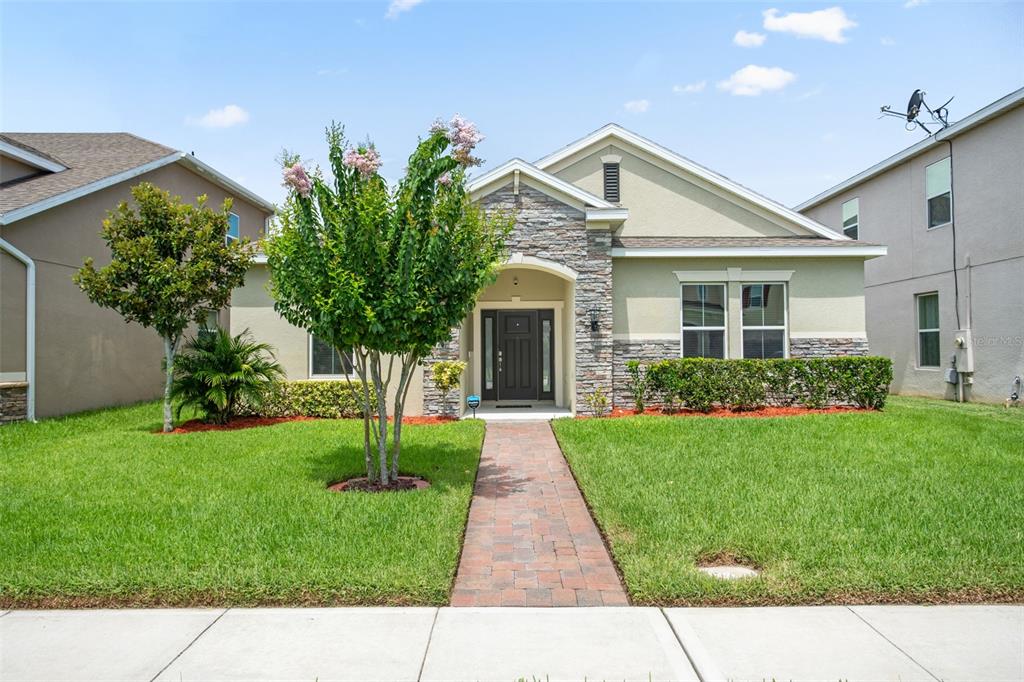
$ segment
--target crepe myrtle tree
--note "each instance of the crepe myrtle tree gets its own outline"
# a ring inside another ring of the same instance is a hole
[[[505,256],[505,240],[513,221],[501,214],[486,214],[470,201],[465,185],[467,168],[480,162],[471,153],[482,137],[472,123],[456,115],[448,124],[436,122],[411,154],[404,176],[392,187],[378,172],[382,159],[372,143],[349,145],[340,126],[334,123],[326,131],[331,180],[318,169],[307,171],[298,159],[284,154],[284,185],[289,191],[272,237],[265,242],[275,309],[287,320],[353,356],[353,366],[360,382],[349,382],[363,411],[365,464],[368,480],[384,487],[397,483],[400,463],[402,418],[415,367],[439,344],[449,341],[452,329],[463,322],[483,288],[493,281]],[[392,397],[393,434],[389,433],[389,392]]]
[[[142,183],[131,189],[134,206],[122,201],[102,223],[101,235],[111,251],[111,263],[97,270],[91,257],[85,260],[84,265],[74,276],[74,281],[95,304],[118,311],[126,321],[155,329],[163,341],[165,381],[163,409],[163,431],[173,430],[171,400],[175,359],[184,333],[191,323],[202,322],[208,310],[219,310],[228,303],[232,290],[242,284],[255,250],[247,239],[225,240],[229,226],[228,213],[233,202],[226,198],[219,213],[207,206],[205,195],[198,197],[194,206],[149,183]]]

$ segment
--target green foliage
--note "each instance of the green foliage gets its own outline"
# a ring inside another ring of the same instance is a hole
[[[235,337],[222,329],[203,331],[186,344],[185,351],[176,359],[171,397],[178,402],[176,417],[180,419],[183,408],[196,409],[203,417],[204,421],[221,424],[227,423],[237,412],[242,401],[249,405],[258,405],[268,386],[283,375],[280,365],[275,362],[272,346],[255,342],[247,329]]]
[[[448,403],[450,393],[460,385],[462,375],[466,368],[467,364],[462,361],[449,361],[445,360],[436,362],[431,366],[431,373],[432,379],[436,387],[442,392],[443,398],[443,412],[448,415]]]
[[[608,395],[602,387],[598,386],[591,392],[585,395],[584,399],[591,412],[597,417],[603,417],[608,411],[610,400]]]
[[[891,360],[879,357],[844,357],[838,358],[751,360],[722,360],[703,358],[683,358],[659,361],[648,367],[647,374],[650,390],[670,406],[678,401],[691,410],[707,412],[719,405],[738,410],[756,409],[766,404],[784,405],[797,404],[812,408],[820,408],[829,405],[847,405],[879,409],[884,407],[892,377]]]
[[[642,413],[645,408],[645,402],[648,392],[648,379],[646,366],[635,360],[628,360],[625,364],[627,372],[627,386],[634,403],[634,408],[638,413]]]
[[[354,381],[351,387],[347,381],[280,381],[268,386],[258,405],[246,405],[246,413],[269,417],[284,417],[303,416],[334,419],[363,417],[361,397],[362,384]]]

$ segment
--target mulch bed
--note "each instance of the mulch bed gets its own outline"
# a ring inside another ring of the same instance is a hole
[[[704,412],[683,408],[670,412],[663,409],[650,407],[645,409],[643,414],[648,415],[683,417],[704,416],[729,418],[734,417],[740,418],[749,417],[757,418],[795,416],[811,414],[828,414],[852,412],[869,412],[874,410],[863,408],[843,406],[839,406],[816,409],[798,406],[768,406],[754,410],[746,410],[742,411],[721,407],[714,408],[709,412]],[[633,409],[615,408],[608,416],[612,418],[618,418],[635,416],[639,413]]]
[[[448,423],[458,421],[458,418],[451,416],[404,416],[402,420],[403,425],[432,425]],[[393,422],[393,417],[389,416],[388,420]]]
[[[197,419],[191,420],[180,424],[170,432],[166,432],[167,435],[214,431],[227,431],[267,426],[294,421],[309,421],[317,418],[304,416],[295,416],[291,417],[240,417],[232,420],[225,424],[207,423]],[[161,430],[157,430],[153,433],[166,434]]]
[[[334,492],[344,492],[353,491],[378,493],[383,492],[392,492],[418,490],[430,487],[430,483],[424,479],[417,477],[400,476],[396,482],[385,487],[376,482],[370,483],[366,477],[360,477],[334,483],[328,486],[328,490]]]

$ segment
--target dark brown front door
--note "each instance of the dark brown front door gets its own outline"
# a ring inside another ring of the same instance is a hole
[[[537,359],[538,337],[537,310],[511,310],[498,312],[498,368],[499,398],[503,400],[536,400],[538,396],[538,368]]]

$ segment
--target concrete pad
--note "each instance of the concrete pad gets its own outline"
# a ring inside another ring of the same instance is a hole
[[[738,565],[725,565],[721,566],[708,566],[698,567],[698,570],[712,577],[724,580],[737,580],[756,577],[761,574],[757,571],[750,568]]]
[[[949,681],[964,680],[983,680],[988,681],[1024,679],[1024,606],[1010,605],[957,605],[953,606],[856,606],[851,608],[882,634],[938,678]]]
[[[179,682],[190,680],[416,680],[427,645],[436,609],[432,608],[380,608],[233,609],[226,614],[160,676],[159,680]]]
[[[150,680],[221,614],[223,610],[187,609],[133,610],[16,611],[0,619],[0,680],[56,680],[73,681],[116,680]]]
[[[664,609],[678,632],[690,627],[721,671],[717,676],[705,675],[705,679],[752,680],[778,679],[795,682],[801,680],[893,681],[934,680],[926,671],[884,639],[846,607],[815,607],[778,608],[682,608]]]
[[[421,679],[448,682],[466,681],[481,682],[537,678],[546,682],[594,680],[694,680],[698,679],[664,617],[658,609],[597,607],[584,609],[504,608],[442,608],[438,616]]]

